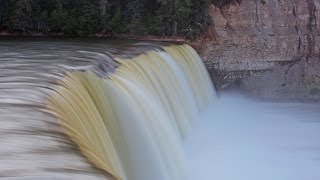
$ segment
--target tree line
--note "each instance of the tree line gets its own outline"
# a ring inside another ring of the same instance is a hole
[[[217,5],[223,5],[231,0],[0,0],[0,31],[14,32],[18,32],[26,34],[37,33],[42,33],[46,34],[55,33],[60,33],[66,35],[89,35],[97,33],[101,33],[113,35],[123,34],[142,35],[179,36],[183,36],[189,38],[193,38],[206,29],[212,22],[209,12],[210,5],[214,3]]]

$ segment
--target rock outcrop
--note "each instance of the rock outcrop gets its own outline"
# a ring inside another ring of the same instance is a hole
[[[201,41],[201,45],[198,49],[208,68],[217,87],[218,88],[239,87],[247,92],[261,97],[270,98],[301,99],[307,99],[320,100],[320,94],[320,1],[316,0],[242,0],[240,3],[236,2],[220,7],[211,7],[211,14],[213,18],[214,24],[209,31],[209,36]]]

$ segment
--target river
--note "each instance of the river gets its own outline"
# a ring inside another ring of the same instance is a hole
[[[11,179],[112,179],[117,176],[130,180],[137,179],[179,180],[184,176],[184,165],[188,170],[188,179],[213,180],[320,180],[320,104],[305,103],[265,102],[236,93],[219,92],[217,97],[198,56],[192,48],[186,45],[171,46],[167,43],[157,43],[122,40],[39,38],[29,38],[23,39],[7,38],[0,41],[0,177]],[[115,161],[103,155],[110,153],[109,145],[114,147],[112,156],[119,156]],[[105,120],[110,114],[112,108],[114,121]],[[96,130],[104,125],[106,130]],[[118,127],[126,132],[113,130]],[[110,128],[111,121],[117,125]],[[90,123],[100,118],[95,125]],[[79,125],[86,121],[85,127]],[[99,146],[105,143],[104,149]],[[104,100],[107,95],[110,100]],[[110,103],[110,107],[103,104]],[[88,136],[82,135],[91,132]]]

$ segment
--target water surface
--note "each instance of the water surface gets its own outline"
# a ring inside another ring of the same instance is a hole
[[[185,143],[187,154],[193,177],[193,179],[210,180],[216,179],[219,180],[320,180],[320,104],[288,103],[269,103],[261,102],[246,98],[238,94],[223,94],[217,103],[208,108]]]

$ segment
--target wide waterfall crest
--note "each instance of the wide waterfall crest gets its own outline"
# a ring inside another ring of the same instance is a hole
[[[212,84],[205,68],[198,54],[189,45],[172,45],[149,51],[132,58],[115,58],[120,65],[109,77],[99,77],[93,72],[70,72],[59,82],[58,86],[48,100],[48,106],[58,118],[65,132],[79,147],[82,153],[97,167],[111,174],[115,179],[134,180],[148,179],[159,180],[175,180],[188,179],[188,170],[181,141],[188,133],[199,112],[211,101],[215,99],[215,94]]]

